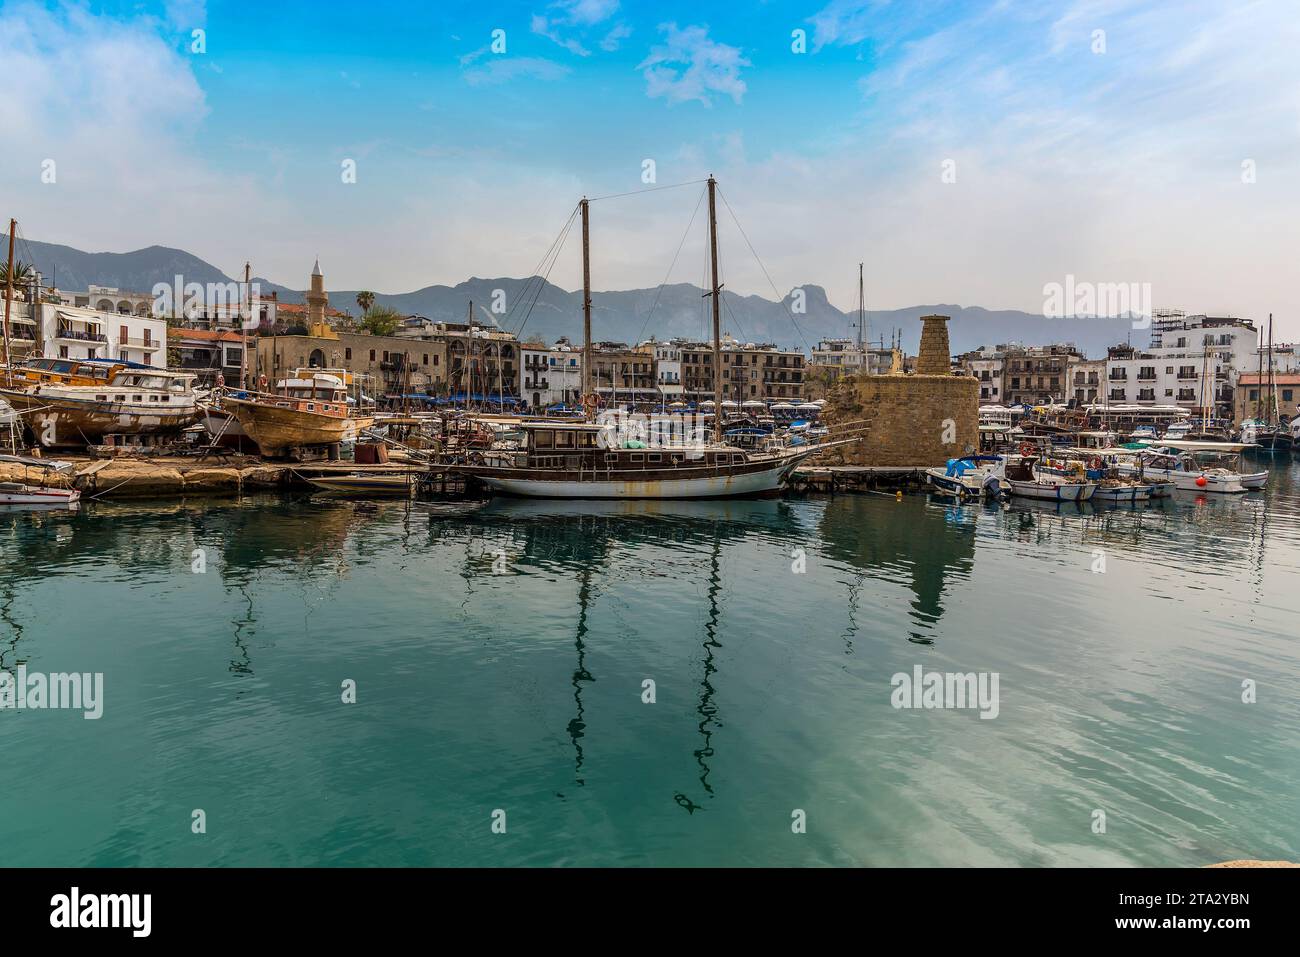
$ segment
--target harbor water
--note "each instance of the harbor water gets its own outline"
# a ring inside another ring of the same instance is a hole
[[[1239,858],[1300,860],[1300,465],[1279,459],[1266,492],[1232,497],[1186,494],[1147,506],[952,505],[924,496],[865,495],[693,503],[497,501],[472,518],[442,518],[421,502],[353,502],[308,495],[177,502],[88,502],[79,512],[0,512],[0,671],[103,673],[101,710],[0,709],[0,749],[10,770],[0,797],[0,853],[6,866],[229,865],[1199,865]],[[986,707],[923,707],[895,690],[917,671],[997,676]]]

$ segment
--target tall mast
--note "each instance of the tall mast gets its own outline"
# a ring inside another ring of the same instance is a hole
[[[594,394],[592,388],[591,298],[589,220],[589,200],[584,197],[580,202],[582,228],[583,299],[582,303],[584,331],[582,369],[582,388],[584,409],[589,410],[594,408]],[[590,410],[586,414],[590,420]]]
[[[7,368],[10,364],[10,314],[13,291],[14,247],[16,227],[16,220],[11,218],[9,230],[7,275],[4,308],[3,335],[4,359]],[[37,318],[35,314],[35,308],[33,305],[33,319]]]
[[[1263,390],[1264,378],[1264,348],[1260,346],[1257,350],[1259,358],[1258,366],[1257,387],[1256,392],[1257,396],[1255,414],[1255,420],[1262,421]]]
[[[860,299],[859,318],[857,338],[857,348],[860,354],[863,348],[863,334],[865,314],[865,301],[863,271],[863,263],[860,263],[859,268],[860,274],[859,279]]]
[[[1269,317],[1268,340],[1268,373],[1270,398],[1269,423],[1274,425],[1275,419],[1274,412],[1277,411],[1277,403],[1273,365],[1273,354],[1272,350],[1273,340],[1273,317],[1270,312]]]
[[[244,390],[248,388],[247,377],[247,360],[248,338],[247,334],[248,324],[252,317],[251,270],[251,263],[246,261],[245,268],[245,294],[247,302],[247,309],[246,316],[241,317],[241,341],[240,382],[240,389]]]
[[[717,442],[721,445],[723,432],[722,401],[722,380],[720,334],[720,296],[721,286],[718,273],[717,223],[716,208],[716,180],[711,174],[708,180],[711,264],[712,274],[713,354],[714,408],[714,435]]]

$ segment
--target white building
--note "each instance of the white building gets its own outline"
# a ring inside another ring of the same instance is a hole
[[[1213,404],[1220,415],[1231,416],[1233,392],[1240,374],[1252,371],[1258,358],[1259,334],[1250,321],[1231,317],[1186,316],[1182,311],[1157,310],[1153,318],[1150,348],[1142,352],[1129,346],[1112,347],[1107,358],[1106,398],[1109,402],[1144,405],[1176,405],[1192,410]]]
[[[881,345],[873,347],[867,344],[859,348],[855,340],[848,338],[824,338],[811,350],[810,363],[813,368],[830,370],[835,376],[863,373],[874,374],[886,374],[892,365],[892,349],[886,349]]]
[[[674,343],[651,340],[641,344],[638,349],[652,352],[655,364],[655,381],[662,396],[678,400],[684,395],[684,386],[681,376],[681,348]]]
[[[122,360],[162,368],[167,368],[167,325],[165,319],[56,304],[44,303],[39,306],[41,353],[48,358],[92,358]]]
[[[521,345],[520,350],[522,357],[520,398],[535,410],[542,410],[553,405],[561,404],[571,407],[580,406],[582,397],[582,351],[571,346],[566,339],[560,339],[553,348]]]
[[[1001,405],[1003,401],[1003,375],[1006,346],[989,347],[983,346],[978,349],[957,357],[956,362],[965,373],[979,380],[980,386],[979,401],[980,405]]]

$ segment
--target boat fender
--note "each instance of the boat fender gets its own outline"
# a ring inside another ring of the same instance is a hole
[[[1195,484],[1199,487],[1204,488],[1208,483],[1206,477],[1203,475],[1196,477]]]

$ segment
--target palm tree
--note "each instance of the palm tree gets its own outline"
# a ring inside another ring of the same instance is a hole
[[[13,283],[14,287],[20,287],[30,282],[34,277],[34,270],[32,265],[15,261],[13,269]],[[7,286],[9,277],[8,262],[0,262],[0,286]]]
[[[356,302],[361,309],[364,316],[368,314],[375,301],[375,293],[370,291],[359,291],[356,296]]]

